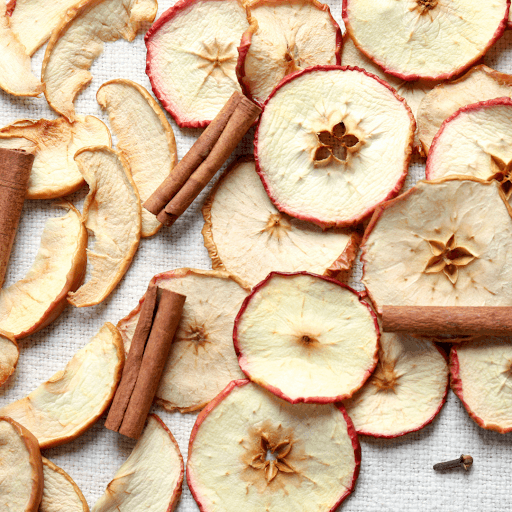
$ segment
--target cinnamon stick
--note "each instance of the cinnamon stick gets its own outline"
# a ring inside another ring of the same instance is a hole
[[[120,385],[114,398],[105,426],[110,429],[137,440],[141,434],[159,384],[163,370],[166,364],[172,342],[182,314],[183,307],[186,297],[180,294],[168,290],[150,286],[144,303],[141,312]]]
[[[499,336],[512,334],[512,307],[430,307],[396,306],[383,306],[382,313],[382,326],[384,332],[407,332],[415,334],[432,335],[446,335]]]
[[[14,241],[26,194],[31,170],[35,155],[21,150],[0,148],[0,289],[3,285],[8,263]]]

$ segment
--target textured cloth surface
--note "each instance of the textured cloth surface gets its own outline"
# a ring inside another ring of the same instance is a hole
[[[503,435],[483,430],[472,421],[455,395],[450,390],[447,403],[436,420],[422,431],[393,440],[361,439],[362,453],[361,473],[354,493],[340,508],[345,511],[459,511],[472,512],[506,510],[512,508],[512,496],[509,490],[512,479],[512,434]],[[212,268],[201,234],[203,223],[200,209],[207,192],[203,193],[171,229],[163,228],[154,238],[142,240],[132,264],[121,283],[105,302],[95,307],[79,309],[68,307],[56,321],[44,330],[20,342],[20,359],[16,373],[0,391],[0,407],[22,397],[63,367],[76,351],[92,337],[106,321],[116,323],[136,306],[150,279],[156,273],[180,267]],[[103,427],[104,417],[80,438],[61,447],[43,451],[44,455],[68,472],[82,490],[91,508],[103,492],[118,468],[128,456],[135,443]],[[128,78],[152,90],[145,74],[145,48],[142,33],[131,44],[123,40],[106,44],[103,53],[92,66],[93,82],[80,94],[75,102],[77,113],[94,115],[107,122],[94,97],[101,83],[114,78]],[[35,256],[45,220],[62,212],[52,201],[26,201],[8,272],[6,286],[25,276]],[[0,91],[0,123],[4,125],[20,118],[56,118],[43,97],[17,99]],[[189,435],[197,414],[170,414],[158,407],[153,407],[176,437],[185,459],[187,454]],[[493,47],[486,58],[487,64],[501,71],[512,73],[512,30]],[[434,463],[458,457],[461,453],[473,455],[475,463],[467,474],[461,470],[440,474],[431,470]],[[177,141],[179,158],[183,157],[201,130],[180,130],[171,118]],[[198,511],[197,507],[185,483],[178,512]],[[406,189],[424,176],[424,164],[418,160],[411,165]],[[361,290],[360,278],[361,272],[358,265],[348,282],[356,289]],[[341,24],[341,0],[330,1],[333,16]],[[249,153],[252,149],[249,134],[237,150],[237,154]],[[33,71],[39,74],[44,47],[33,58]],[[71,197],[74,203],[80,209],[86,192],[85,188]],[[158,16],[173,4],[172,0],[160,2]]]

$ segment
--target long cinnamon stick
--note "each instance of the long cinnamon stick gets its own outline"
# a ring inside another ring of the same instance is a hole
[[[486,335],[512,335],[512,307],[428,307],[398,306],[383,306],[382,313],[382,326],[384,332],[407,332],[415,334],[434,335],[471,335],[475,336]]]
[[[35,155],[21,150],[0,148],[0,289],[3,285],[8,263],[14,241],[26,194],[31,170]]]
[[[174,169],[170,175],[166,178],[158,188],[145,202],[143,206],[149,211],[155,215],[157,215],[164,209],[170,198],[174,197],[201,163],[206,159],[223,131],[236,108],[243,97],[240,92],[234,92],[228,101],[217,115]]]

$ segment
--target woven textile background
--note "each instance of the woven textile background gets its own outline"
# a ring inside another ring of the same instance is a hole
[[[433,423],[418,433],[393,440],[361,439],[362,453],[361,473],[354,493],[340,508],[345,511],[458,511],[473,512],[510,510],[512,506],[512,434],[504,435],[483,430],[471,420],[455,395],[450,391],[446,405]],[[24,396],[64,366],[77,350],[86,344],[106,321],[115,323],[133,309],[153,274],[178,267],[212,268],[201,234],[203,222],[200,210],[206,191],[171,229],[163,229],[153,238],[143,240],[128,272],[118,287],[105,302],[95,307],[77,309],[69,306],[56,321],[44,330],[20,342],[20,359],[16,373],[0,391],[0,407]],[[80,438],[64,446],[44,451],[44,455],[68,472],[82,490],[91,509],[118,468],[128,456],[135,443],[103,427],[104,417]],[[105,45],[104,52],[92,67],[93,81],[79,96],[75,104],[78,113],[95,115],[109,124],[97,103],[94,95],[101,84],[113,78],[128,78],[152,90],[145,74],[145,47],[141,33],[132,44],[123,40]],[[10,284],[24,276],[35,257],[45,220],[61,214],[52,201],[26,201],[9,268],[6,284]],[[17,99],[0,91],[0,125],[24,118],[56,117],[43,98]],[[197,414],[170,414],[155,406],[154,411],[164,420],[178,441],[184,458],[187,454],[188,438]],[[505,34],[485,58],[487,64],[501,71],[512,73],[512,31]],[[433,463],[458,457],[462,452],[474,456],[474,465],[470,472],[456,471],[440,474],[432,470]],[[180,130],[171,118],[177,142],[179,158],[183,157],[201,130]],[[192,512],[198,509],[185,483],[178,512]],[[418,160],[411,165],[407,188],[424,176],[424,165]],[[331,0],[332,15],[341,26],[341,0]],[[359,266],[354,269],[349,284],[361,291]],[[237,150],[237,154],[252,152],[251,133]],[[33,58],[33,71],[39,74],[44,47]],[[86,188],[70,198],[81,209],[86,192]],[[173,0],[161,0],[157,16],[172,5]]]

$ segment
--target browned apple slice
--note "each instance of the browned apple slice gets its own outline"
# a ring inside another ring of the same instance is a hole
[[[225,270],[237,275],[252,286],[261,281],[273,270],[289,272],[303,270],[335,277],[340,273],[351,268],[356,256],[361,236],[356,231],[342,230],[331,230],[325,231],[313,224],[298,220],[278,211],[270,201],[255,169],[254,160],[249,157],[235,162],[219,181],[212,191],[203,208],[205,223],[202,231],[205,245],[210,255],[214,269]]]
[[[243,4],[237,0],[179,0],[175,5],[163,13],[146,34],[147,58],[146,72],[151,82],[154,94],[181,127],[197,128],[207,126],[235,91],[241,91],[236,75],[237,51],[243,33],[249,27]]]
[[[142,203],[154,192],[175,166],[177,161],[177,155],[176,144],[172,128],[161,109],[145,88],[129,80],[115,79],[102,85],[97,93],[97,100],[101,107],[107,111],[113,131],[117,138],[117,148],[123,155],[129,164],[132,176],[138,190]],[[154,235],[162,226],[155,216],[146,209],[142,207],[142,226],[141,237],[148,237]]]
[[[498,0],[491,2],[483,2],[479,0],[415,0],[374,2],[374,0],[343,0],[343,18],[348,32],[360,49],[386,71],[400,78],[411,80],[422,78],[437,80],[450,78],[458,74],[480,59],[486,52],[502,35],[508,20],[510,4],[509,0]]]
[[[392,88],[377,78],[358,68],[345,68],[334,66],[320,66],[310,68],[287,77],[276,87],[265,103],[255,138],[255,153],[257,169],[270,198],[279,210],[296,218],[313,222],[323,227],[344,227],[356,224],[369,215],[378,204],[398,194],[406,176],[411,155],[415,124],[411,110]]]
[[[43,471],[42,460],[37,439],[25,428],[9,417],[0,417],[0,510],[12,512],[37,512],[43,491]]]
[[[150,510],[154,512],[170,512],[174,511],[181,496],[184,473],[184,463],[177,442],[172,434],[158,416],[151,414],[141,437],[127,460],[119,469],[114,478],[109,484],[105,493],[94,506],[92,512],[144,512]]]
[[[85,276],[86,260],[87,232],[83,225],[80,213],[68,202],[59,203],[68,212],[63,216],[47,220],[41,239],[39,250],[32,266],[24,278],[0,291],[0,329],[12,333],[18,339],[38,331],[48,325],[59,316],[67,304],[67,293],[76,290]]]
[[[248,17],[251,26],[243,35],[238,52],[237,75],[245,93],[261,104],[284,77],[293,72],[317,65],[340,64],[340,55],[342,44],[341,29],[332,16],[328,6],[315,0],[254,0],[247,5]]]
[[[353,491],[359,472],[361,452],[358,440],[351,421],[342,405],[289,404],[246,380],[238,380],[230,383],[199,415],[191,434],[187,467],[187,482],[193,496],[202,512],[279,511],[335,511],[344,499]]]
[[[242,303],[248,293],[248,287],[236,278],[225,272],[188,269],[184,268],[156,275],[151,282],[164,288],[186,295],[187,299],[184,306],[182,318],[175,335],[166,366],[156,394],[157,402],[170,411],[188,412],[200,409],[216,396],[230,381],[243,377],[236,358],[232,337],[234,321]],[[140,310],[144,301],[144,296],[136,308],[118,324],[127,353],[140,315]]]
[[[103,122],[92,116],[77,116],[76,121],[72,124],[62,117],[54,120],[41,119],[37,120],[21,120],[0,129],[0,147],[24,147],[27,139],[35,144],[35,158],[31,173],[27,195],[27,199],[49,199],[61,197],[75,192],[85,184],[84,180],[73,158],[76,152],[83,147],[101,145],[111,146],[110,134]]]
[[[0,330],[0,386],[12,375],[16,368],[19,356],[19,348],[15,339],[10,333],[7,333]]]
[[[512,390],[510,386],[510,380],[512,376],[512,343],[510,338],[489,338],[467,342],[457,346],[453,345],[450,356],[451,387],[463,404],[470,416],[480,427],[502,433],[512,432]]]
[[[289,274],[272,272],[265,280],[256,286],[244,302],[236,319],[233,334],[234,343],[241,369],[250,379],[282,398],[292,403],[330,403],[348,398],[363,385],[374,369],[377,362],[379,331],[375,315],[354,290],[332,279],[304,272]]]
[[[414,338],[403,334],[382,333],[380,340],[379,361],[375,371],[362,388],[348,400],[344,404],[358,434],[387,438],[397,437],[421,429],[431,422],[439,412],[445,402],[449,383],[447,358],[432,341]]]
[[[82,149],[75,155],[75,159],[84,178],[91,188],[84,204],[83,215],[86,228],[94,235],[94,248],[88,248],[87,255],[88,264],[91,268],[89,279],[75,292],[69,293],[69,302],[77,307],[91,306],[100,303],[113,291],[128,269],[139,244],[141,228],[141,208],[139,196],[134,182],[131,176],[128,164],[122,155],[108,147],[93,147]]]
[[[89,508],[85,499],[82,493],[76,484],[66,472],[49,460],[43,457],[42,459],[43,465],[44,485],[43,496],[39,508],[39,512],[89,512]]]
[[[115,326],[107,322],[85,347],[79,350],[68,363],[63,371],[59,371],[27,396],[0,409],[0,415],[9,416],[30,430],[37,438],[41,448],[48,448],[72,441],[89,428],[103,413],[110,403],[121,376],[124,358],[121,336]]]
[[[473,68],[462,77],[454,81],[441,84],[436,87],[423,98],[417,113],[418,128],[418,134],[426,154],[428,154],[430,147],[435,136],[441,127],[442,123],[461,108],[468,105],[483,101],[501,97],[512,97],[512,75],[505,74],[494,70],[484,65],[480,65]]]
[[[90,83],[92,76],[89,70],[95,60],[102,52],[104,43],[118,40],[122,38],[131,42],[147,22],[152,22],[157,12],[157,0],[83,0],[70,8],[54,30],[47,46],[42,66],[42,80],[45,86],[45,96],[50,106],[57,112],[63,115],[72,123],[76,118],[73,102],[78,92]]]

